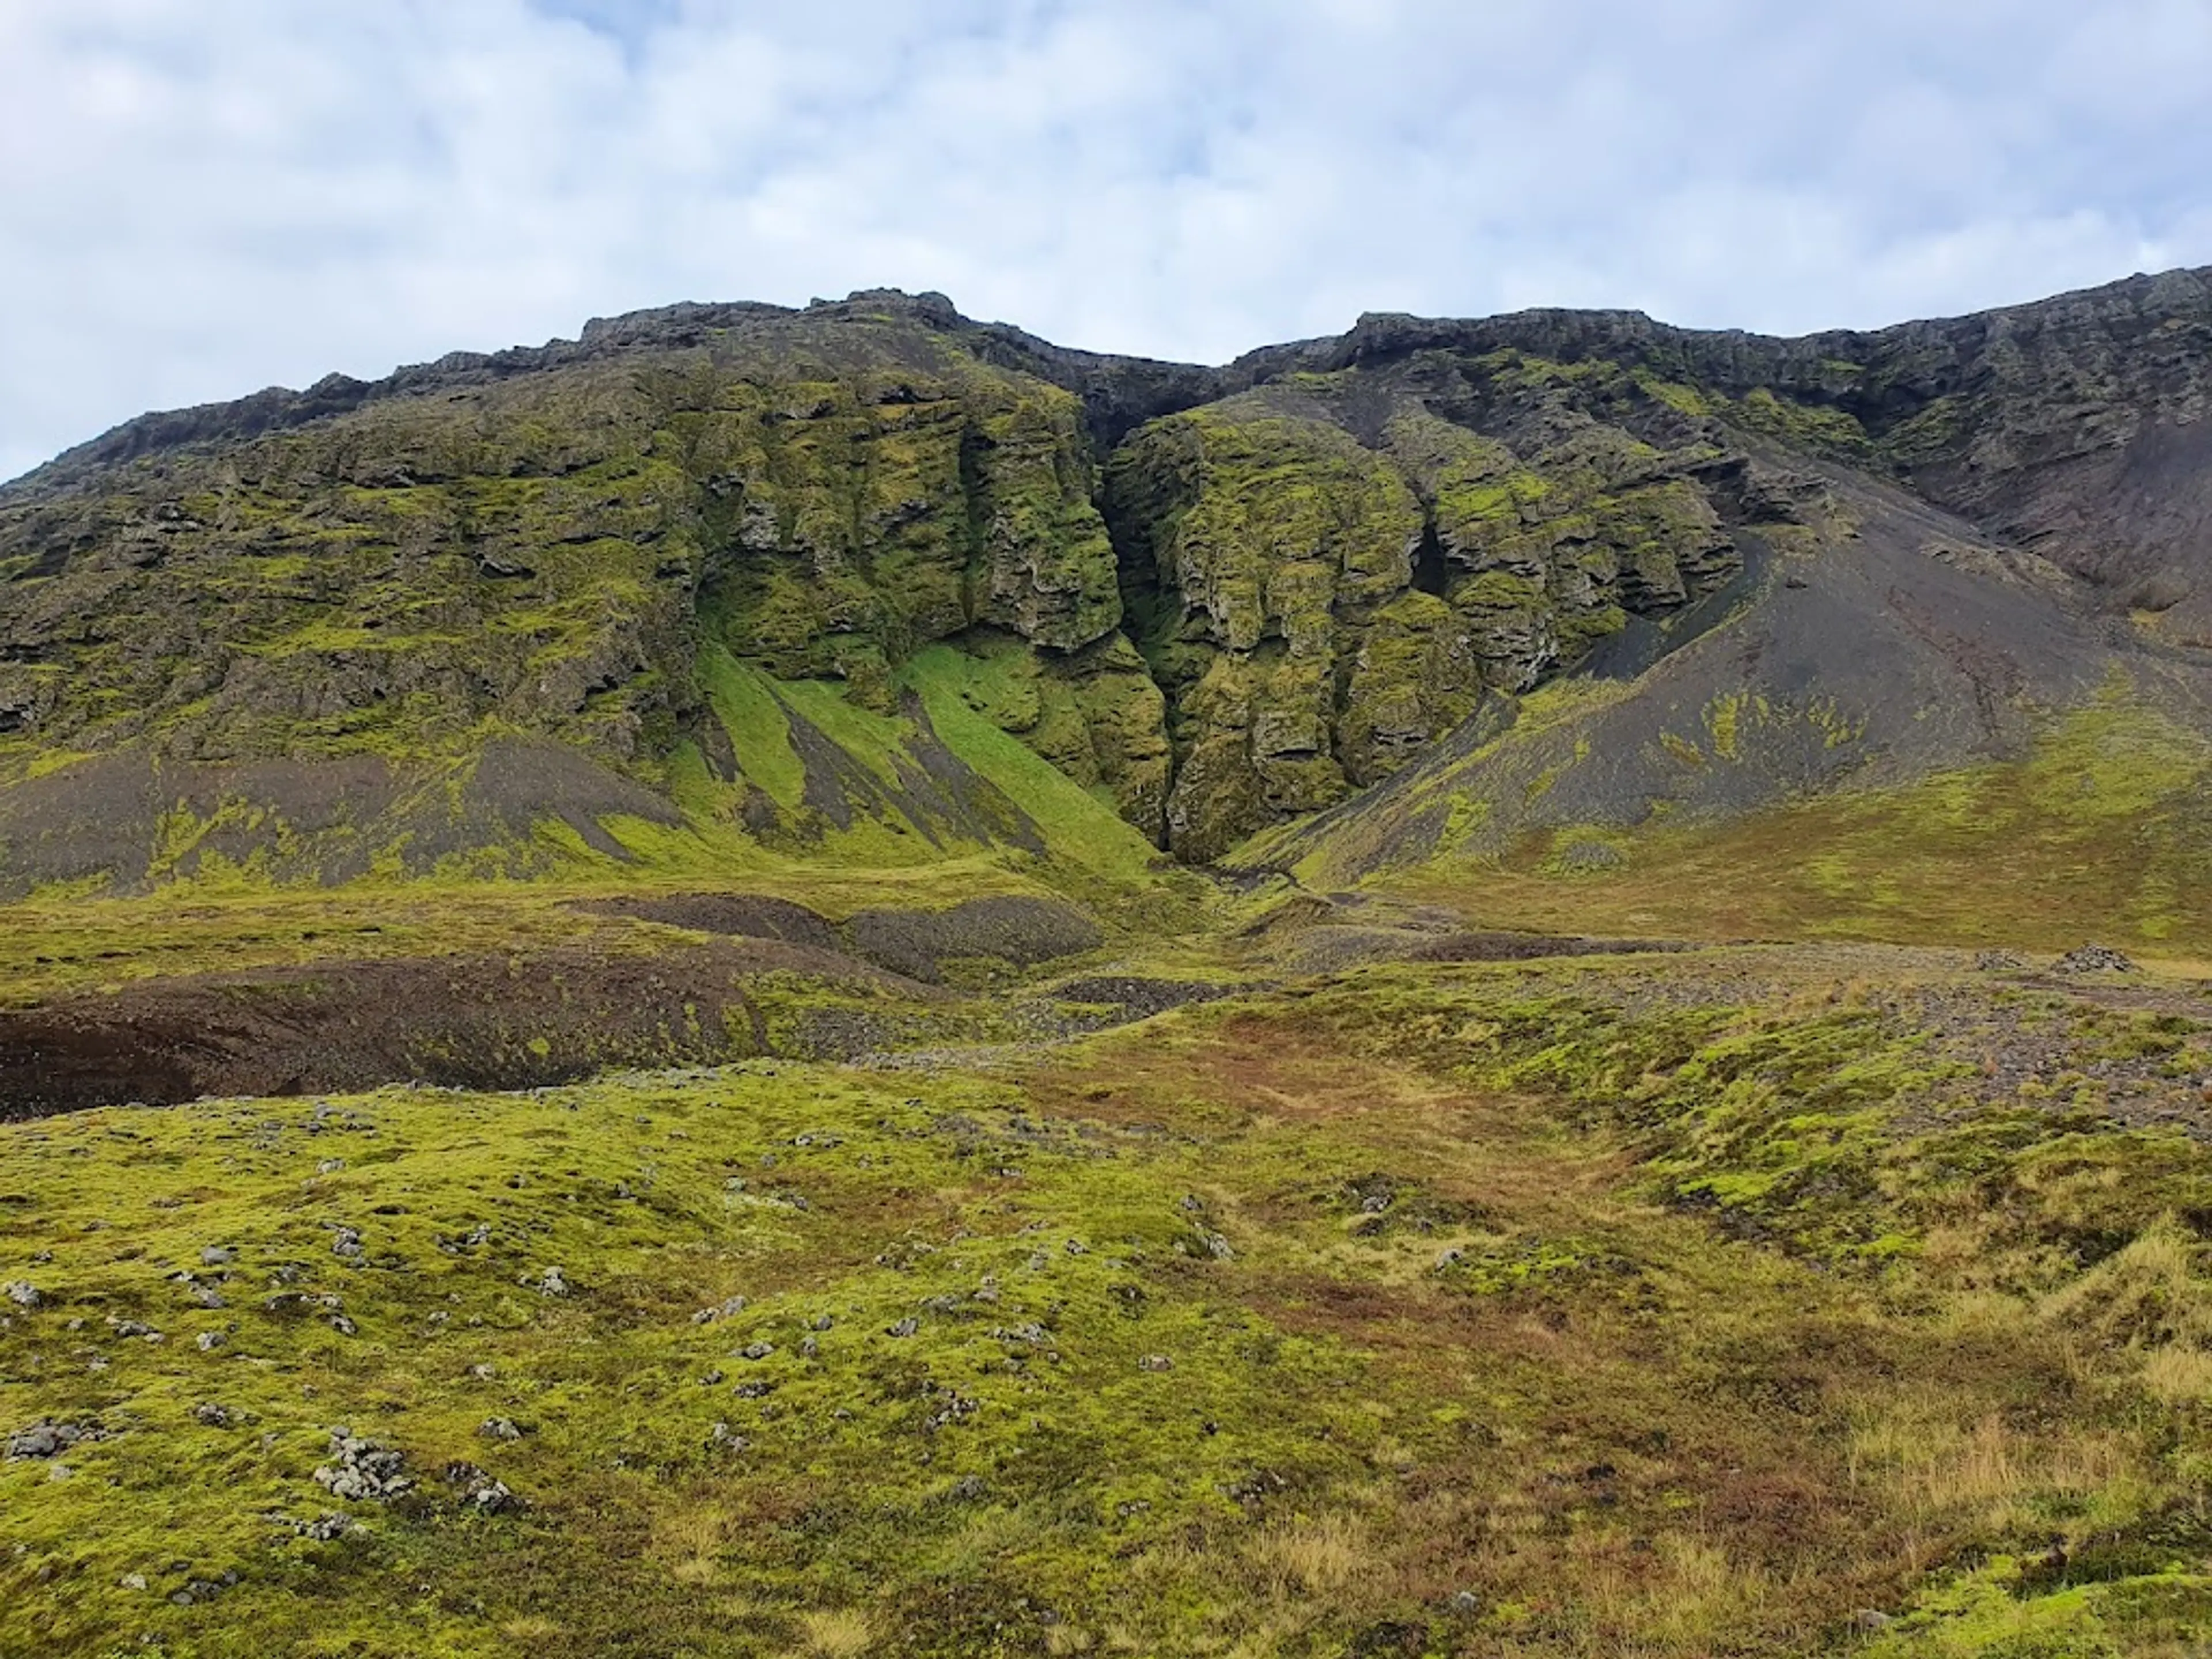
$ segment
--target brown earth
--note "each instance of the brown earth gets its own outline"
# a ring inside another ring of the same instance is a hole
[[[674,946],[650,957],[568,947],[525,954],[346,962],[165,980],[0,1014],[0,1120],[126,1103],[163,1105],[201,1097],[283,1096],[353,1091],[408,1079],[455,1088],[524,1088],[575,1080],[611,1066],[714,1063],[775,1053],[829,1057],[882,1042],[895,1017],[957,1018],[945,994],[825,950],[769,939]],[[815,1018],[807,1000],[823,1000],[836,1018]]]

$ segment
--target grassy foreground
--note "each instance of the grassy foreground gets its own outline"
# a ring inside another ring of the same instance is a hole
[[[2195,1138],[2212,1037],[2160,988],[2084,991],[1959,974],[1945,958],[1837,949],[1364,973],[1182,1012],[979,1074],[760,1064],[491,1097],[416,1091],[90,1114],[0,1129],[0,1429],[82,1435],[0,1462],[0,1652],[50,1655],[1560,1654],[2187,1655],[2212,1626],[2212,1158]],[[348,1499],[339,1427],[387,1491]]]

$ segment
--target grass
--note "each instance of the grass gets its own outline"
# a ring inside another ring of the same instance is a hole
[[[2212,1316],[2201,1218],[2212,1212],[2212,1158],[2152,1109],[2191,1092],[2212,1035],[2184,1020],[2102,1075],[2150,1127],[1994,1081],[1986,1063],[2018,1044],[2085,1078],[2148,1029],[2100,1005],[1850,954],[1774,952],[1366,972],[1186,1012],[980,1076],[757,1064],[497,1097],[420,1091],[85,1115],[0,1130],[0,1277],[40,1291],[0,1332],[0,1427],[50,1419],[106,1431],[59,1459],[0,1465],[0,1650],[69,1655],[1273,1653],[1551,1655],[2173,1653],[2212,1611],[2211,1442],[2189,1377]],[[339,1423],[399,1450],[419,1485],[394,1504],[337,1503],[313,1480]],[[490,1470],[528,1507],[475,1515],[442,1472],[462,1462]],[[337,1510],[359,1528],[320,1542],[291,1527]]]

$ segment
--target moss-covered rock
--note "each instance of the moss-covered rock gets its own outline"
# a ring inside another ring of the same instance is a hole
[[[1333,804],[1354,787],[1376,783],[1468,717],[1486,690],[1522,692],[1576,661],[1636,614],[1674,611],[1725,582],[1741,564],[1717,507],[1675,454],[1594,417],[1547,379],[1547,368],[1512,356],[1447,366],[1463,390],[1441,398],[1433,382],[1355,371],[1304,376],[1149,425],[1121,446],[1109,463],[1105,501],[1119,543],[1131,625],[1167,696],[1179,770],[1168,811],[1171,842],[1184,857],[1211,859],[1261,826]]]

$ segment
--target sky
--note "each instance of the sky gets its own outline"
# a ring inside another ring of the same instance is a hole
[[[137,414],[473,350],[574,335],[586,318],[688,299],[804,301],[877,285],[947,292],[969,315],[1007,320],[1069,345],[1216,362],[1265,343],[1340,331],[1368,309],[1468,316],[1540,305],[1631,307],[1685,325],[1796,332],[1960,313],[2212,258],[2212,0],[0,0],[0,478]]]

